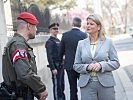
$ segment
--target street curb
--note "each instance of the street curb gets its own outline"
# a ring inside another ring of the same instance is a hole
[[[133,100],[133,84],[126,73],[123,68],[119,68],[117,71],[119,77],[121,81],[127,97],[127,100]]]

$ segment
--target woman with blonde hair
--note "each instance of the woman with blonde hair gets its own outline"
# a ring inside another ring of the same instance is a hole
[[[74,70],[80,73],[79,83],[78,84],[80,88],[81,92],[81,100],[115,100],[115,93],[114,89],[115,83],[112,72],[113,71],[119,68],[120,64],[118,59],[117,52],[111,39],[106,38],[104,28],[102,22],[102,20],[100,16],[95,14],[92,14],[87,17],[87,22],[86,31],[88,34],[88,38],[80,41],[79,40],[76,52],[74,66],[73,65]]]

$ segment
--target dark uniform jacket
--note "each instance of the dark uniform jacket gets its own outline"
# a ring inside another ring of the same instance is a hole
[[[35,60],[35,56],[33,52],[33,48],[31,48],[25,39],[20,35],[16,33],[13,38],[9,41],[4,49],[2,64],[2,70],[4,82],[8,85],[11,85],[11,82],[15,82],[17,86],[27,86],[31,88],[34,92],[38,93],[44,91],[46,88],[42,81],[41,81],[39,76],[37,76],[37,68]]]
[[[63,57],[63,55],[65,55],[64,66],[65,69],[69,70],[73,70],[73,67],[75,56],[77,45],[79,40],[83,40],[83,39],[87,38],[87,34],[83,32],[76,28],[71,29],[70,31],[63,33],[62,40],[61,40],[60,55],[59,53],[60,57],[60,61]]]
[[[59,54],[60,40],[59,39],[51,36],[50,37],[47,41],[45,46],[46,48],[47,56],[49,64],[48,67],[50,67],[51,70],[58,69],[59,67]]]

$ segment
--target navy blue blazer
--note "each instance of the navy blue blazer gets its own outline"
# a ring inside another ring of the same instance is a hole
[[[63,56],[65,56],[64,63],[64,68],[68,70],[73,70],[73,67],[75,56],[77,45],[79,40],[83,40],[83,39],[87,38],[87,34],[81,31],[77,28],[75,28],[71,29],[71,30],[64,33],[63,34],[60,45],[60,48],[59,57],[62,62]]]

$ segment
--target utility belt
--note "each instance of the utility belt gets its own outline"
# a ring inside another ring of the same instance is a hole
[[[4,98],[0,100],[17,100],[17,98],[22,98],[22,100],[34,100],[34,94],[32,90],[28,87],[22,86],[18,87],[14,86],[10,86],[6,85],[4,82],[0,83],[0,98]]]

